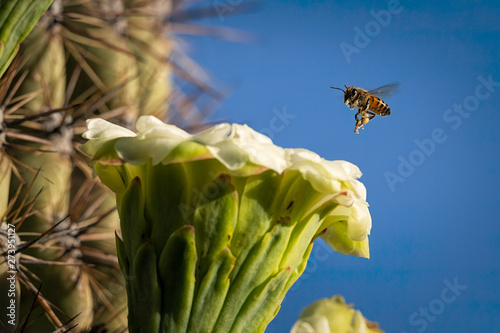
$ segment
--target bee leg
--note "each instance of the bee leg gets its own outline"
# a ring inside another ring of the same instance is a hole
[[[375,114],[367,110],[364,110],[360,112],[360,118],[356,118],[355,133],[359,133],[359,128],[364,129],[364,125],[368,123],[369,121],[375,117]]]
[[[355,130],[353,131],[357,134],[359,134],[359,128],[363,128],[363,119],[365,118],[358,118],[360,119],[356,119]]]
[[[362,125],[362,115],[358,108],[358,112],[357,112],[354,117],[356,122],[355,125],[354,133],[359,134],[359,129]],[[357,116],[359,115],[360,117]]]
[[[359,134],[359,130],[360,128],[364,129],[365,119],[368,119],[369,116],[366,108],[358,108],[358,110],[356,114],[355,115],[356,125],[355,123],[355,128],[354,132],[357,134]]]
[[[358,116],[362,116],[362,113],[360,109],[358,109],[358,110],[354,117],[357,122],[360,118],[358,118]]]

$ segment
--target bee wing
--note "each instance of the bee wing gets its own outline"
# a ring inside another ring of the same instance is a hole
[[[375,89],[369,91],[370,94],[382,97],[391,95],[392,94],[398,89],[399,85],[399,83],[395,83],[393,84],[385,85]]]

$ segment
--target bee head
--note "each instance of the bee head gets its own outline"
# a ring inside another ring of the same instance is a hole
[[[341,88],[331,87],[331,88],[335,89],[340,90],[345,93],[344,94],[344,104],[348,105],[352,110],[355,106],[355,102],[359,96],[360,92],[359,94],[358,88],[352,86],[348,87],[344,84],[345,90]]]
[[[359,97],[359,93],[355,87],[351,86],[350,87],[346,87],[346,89],[344,95],[344,104],[345,104],[351,107],[352,110],[355,100]]]

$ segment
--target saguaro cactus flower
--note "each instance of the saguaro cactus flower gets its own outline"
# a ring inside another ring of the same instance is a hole
[[[298,320],[294,325],[290,333],[385,333],[379,328],[377,323],[369,321],[364,317],[359,310],[355,310],[351,304],[346,304],[344,298],[338,294],[332,297],[319,300],[306,307],[302,312]]]
[[[287,291],[303,272],[315,239],[321,237],[337,252],[368,258],[368,235],[372,226],[364,187],[357,179],[361,174],[357,167],[345,161],[328,161],[305,149],[284,149],[274,145],[270,139],[245,125],[220,124],[196,135],[191,135],[174,126],[166,124],[151,116],[142,116],[137,120],[136,133],[100,119],[89,120],[82,150],[92,157],[92,164],[101,181],[116,193],[117,205],[121,221],[121,235],[116,239],[120,265],[125,277],[128,296],[130,332],[262,332],[276,314]]]

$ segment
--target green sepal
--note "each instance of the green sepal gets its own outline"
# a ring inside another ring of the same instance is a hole
[[[177,230],[186,224],[184,220],[183,211],[183,206],[187,205],[189,185],[185,169],[183,164],[158,165],[153,166],[150,160],[146,165],[141,167],[144,173],[146,195],[147,199],[145,205],[147,219],[152,221],[151,239],[155,247],[156,253],[161,254],[164,248],[166,240]]]
[[[213,191],[219,191],[216,185],[220,186],[222,184],[213,184],[215,178],[219,176],[222,172],[227,174],[227,169],[218,161],[214,159],[207,159],[203,160],[199,160],[186,163],[170,164],[165,165],[164,168],[171,167],[175,165],[183,166],[184,187],[189,189],[182,194],[185,194],[179,208],[175,210],[181,212],[182,221],[186,224],[190,224],[193,225],[194,215],[197,206],[200,202],[205,203],[215,196]],[[176,199],[178,201],[182,200]]]
[[[262,320],[260,326],[254,332],[264,332],[268,324],[275,318],[279,311],[281,306],[281,302],[284,298],[286,294],[292,286],[303,273],[305,271],[309,257],[313,247],[313,243],[311,242],[303,254],[302,259],[295,269],[291,270],[285,285],[282,289],[280,295],[275,296],[276,302],[273,304],[275,305],[274,312],[271,306],[266,310],[266,316]]]
[[[116,150],[115,146],[118,141],[123,140],[123,138],[119,137],[118,138],[112,139],[103,143],[95,154],[93,155],[92,162],[99,162],[103,164],[114,165],[119,165],[124,163],[124,161],[119,155]],[[87,153],[84,145],[81,150]]]
[[[299,170],[288,170],[283,173],[283,177],[279,191],[279,193],[275,200],[273,209],[277,216],[289,216],[294,223],[296,223],[304,219],[313,209],[324,196],[323,194],[315,190],[309,181],[305,180]]]
[[[257,243],[249,254],[236,278],[231,286],[227,296],[226,301],[219,317],[214,331],[219,332],[229,332],[240,310],[248,296],[255,288],[259,288],[269,277],[275,274],[279,271],[279,264],[283,255],[292,227],[289,221],[282,221],[282,223],[276,225]]]
[[[241,266],[245,261],[248,254],[256,243],[263,237],[266,232],[270,229],[273,222],[273,217],[271,213],[273,206],[273,201],[279,186],[282,177],[271,169],[259,175],[242,178],[246,181],[240,185],[243,189],[241,190],[238,216],[238,220],[230,247],[231,251],[237,259],[235,266],[232,273],[232,279],[236,276]]]
[[[115,166],[98,163],[95,166],[95,170],[101,181],[110,189],[115,193],[119,194],[125,190],[126,186],[124,182],[123,175],[119,171],[119,169]]]
[[[287,267],[275,275],[270,277],[267,281],[254,291],[248,296],[244,305],[238,314],[235,323],[231,329],[230,333],[252,333],[257,332],[258,328],[262,326],[263,320],[268,319],[269,313],[275,313],[276,306],[280,304],[281,300],[280,296],[290,275],[290,268]],[[267,326],[270,320],[263,326]]]
[[[171,333],[185,332],[188,326],[193,299],[196,279],[195,275],[196,271],[197,258],[197,254],[195,242],[195,230],[193,226],[184,226],[175,231],[168,239],[161,254],[159,264],[159,274],[161,278],[162,288],[163,292],[162,297],[162,320],[160,332]]]
[[[295,270],[295,267],[302,262],[302,258],[307,249],[314,240],[317,234],[321,232],[321,227],[323,222],[328,215],[338,204],[328,201],[321,206],[315,209],[314,213],[308,215],[298,222],[296,224],[288,242],[287,249],[280,265],[282,267],[291,266],[292,270]]]
[[[121,239],[115,231],[115,238],[117,253],[118,260],[120,268],[125,279],[126,280],[127,280],[129,275],[130,275],[130,261],[128,257],[127,258],[127,254],[124,242]]]
[[[218,316],[223,305],[230,285],[229,275],[234,266],[235,258],[231,253],[229,249],[225,248],[213,260],[211,265],[204,277],[199,287],[193,307],[188,330],[191,333],[195,333],[212,332]]]
[[[238,214],[238,196],[234,187],[231,182],[231,176],[225,174],[221,174],[212,181],[206,184],[207,188],[211,188],[211,195],[206,197],[200,198],[195,209],[193,222],[196,232],[196,245],[199,260],[197,276],[203,278],[217,255],[224,249],[228,247],[233,236],[235,226]]]
[[[286,286],[283,291],[283,294],[280,296],[284,299],[285,295],[292,286],[303,273],[307,267],[307,263],[311,253],[313,247],[313,243],[311,242],[304,253],[300,262],[294,270],[292,270],[288,281]]]
[[[133,269],[130,275],[126,281],[129,285],[127,289],[129,293],[129,331],[132,333],[144,333],[159,332],[161,317],[161,290],[158,281],[156,257],[153,247],[150,243],[144,243],[137,251],[133,263]]]
[[[265,332],[266,328],[273,318],[275,318],[279,311],[281,307],[281,304],[278,304],[273,312],[268,313],[268,316],[269,318],[264,319],[261,323],[259,327],[255,330],[255,333],[261,333]],[[281,301],[284,296],[283,295],[280,299],[280,303]]]
[[[143,244],[150,241],[151,229],[144,216],[144,203],[145,199],[142,189],[142,183],[140,178],[136,176],[130,183],[127,189],[122,195],[117,198],[118,203],[118,210],[120,217],[120,223],[123,240],[125,244],[126,254],[129,259],[134,258],[135,254],[142,245]]]
[[[167,156],[162,162],[163,164],[170,163],[181,163],[190,161],[208,159],[213,157],[209,149],[205,145],[192,141],[184,141],[177,145]]]
[[[131,279],[132,275],[130,269],[130,261],[127,257],[125,245],[121,239],[115,231],[116,251],[121,272],[124,278],[125,282],[125,287],[127,295],[127,301],[129,308],[132,303],[131,297],[133,293],[130,288],[130,284],[129,280]]]

